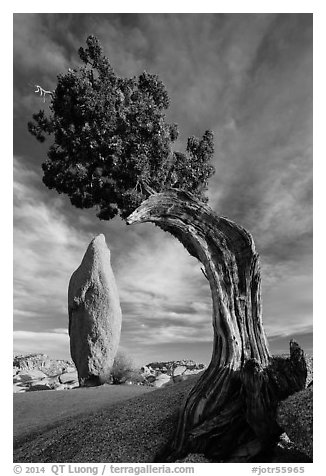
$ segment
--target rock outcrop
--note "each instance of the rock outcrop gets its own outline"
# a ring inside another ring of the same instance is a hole
[[[175,361],[152,362],[141,367],[141,376],[145,379],[146,383],[152,386],[157,387],[165,386],[180,382],[185,380],[191,376],[202,372],[205,368],[205,364],[197,363],[192,360],[177,360]]]
[[[29,387],[26,386],[22,384],[17,383],[13,383],[13,393],[23,393],[29,390]]]
[[[160,372],[165,373],[171,376],[175,376],[180,375],[186,373],[191,374],[191,373],[195,374],[205,369],[205,365],[201,363],[196,363],[195,361],[188,359],[179,360],[156,362],[152,362],[143,367],[144,372],[156,373]]]
[[[26,371],[37,370],[42,371],[45,375],[49,377],[53,377],[61,374],[67,372],[74,371],[75,369],[73,362],[70,360],[61,360],[51,359],[48,355],[44,354],[31,353],[22,355],[20,354],[15,355],[13,361],[13,370],[14,374],[22,371]]]
[[[109,380],[111,368],[119,345],[121,329],[121,310],[117,287],[110,262],[110,252],[106,244],[104,235],[100,234],[92,240],[88,247],[81,264],[71,277],[69,285],[68,296],[69,326],[71,356],[77,368],[80,386],[90,386],[99,385]]]
[[[77,371],[73,372],[70,372],[60,375],[58,379],[61,384],[66,384],[73,385],[78,383],[78,376]]]
[[[18,393],[43,390],[65,390],[73,388],[79,385],[76,368],[71,360],[61,360],[53,359],[45,354],[34,354],[17,355],[13,358],[13,392]]]
[[[14,382],[16,382],[20,381],[26,384],[36,380],[41,380],[47,378],[47,375],[41,371],[37,369],[32,369],[34,370],[28,370],[19,372],[14,378]]]
[[[14,357],[13,366],[13,392],[18,393],[43,390],[68,390],[79,386],[78,375],[75,365],[69,361],[51,359],[46,354],[28,354]],[[192,375],[201,371],[204,366],[203,364],[196,364],[192,361],[186,361],[190,363],[189,367],[179,363],[184,361],[173,361],[169,362],[160,362],[153,364],[155,368],[144,366],[138,371],[132,372],[124,383],[127,384],[152,386],[158,388],[163,387],[184,381]],[[172,377],[171,370],[175,369]],[[19,360],[19,367],[16,365]]]
[[[171,377],[166,374],[162,374],[158,376],[157,376],[155,380],[152,385],[157,388],[159,388],[165,386],[169,383],[171,382]]]
[[[50,390],[52,389],[51,385],[49,381],[39,381],[35,382],[32,382],[29,388],[29,391],[37,391],[46,390]]]

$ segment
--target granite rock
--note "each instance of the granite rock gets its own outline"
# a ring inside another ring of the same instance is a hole
[[[70,278],[68,297],[69,328],[71,356],[77,368],[80,386],[92,386],[101,384],[108,381],[115,356],[119,345],[121,329],[121,310],[118,292],[110,261],[110,251],[106,243],[104,235],[100,234],[91,241],[80,265]]]
[[[59,382],[62,384],[73,384],[78,382],[78,376],[77,371],[73,371],[75,372],[64,373],[59,376]]]

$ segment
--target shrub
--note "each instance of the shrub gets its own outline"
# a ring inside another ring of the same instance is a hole
[[[119,350],[115,358],[111,371],[112,383],[116,385],[124,383],[128,380],[130,375],[134,372],[134,365],[131,358]]]

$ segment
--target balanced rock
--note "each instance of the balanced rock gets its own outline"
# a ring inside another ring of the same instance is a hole
[[[106,244],[104,235],[100,234],[91,241],[79,267],[71,276],[68,293],[69,331],[71,356],[77,368],[80,386],[93,386],[102,384],[109,379],[111,369],[117,351],[120,338],[122,317],[118,292],[110,261],[110,251]]]

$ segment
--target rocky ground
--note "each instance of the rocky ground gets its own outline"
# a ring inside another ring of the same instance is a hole
[[[67,418],[65,422],[45,431],[38,435],[33,434],[16,439],[14,445],[14,462],[101,462],[105,461],[116,462],[151,462],[168,441],[172,434],[174,429],[179,407],[186,393],[194,383],[189,379],[176,385],[155,390],[136,398],[112,405],[90,416],[86,414],[77,418]],[[72,393],[83,391],[82,389],[72,390]],[[14,395],[19,398],[26,395]]]
[[[194,375],[174,385],[169,385],[125,401],[109,404],[109,393],[108,397],[108,405],[91,413],[88,411],[81,414],[66,416],[64,420],[45,428],[36,434],[32,432],[16,436],[14,444],[14,462],[85,462],[152,462],[156,456],[168,442],[174,431],[179,408],[185,396],[193,385],[198,376]],[[311,462],[311,456],[309,452],[310,443],[302,445],[302,441],[292,441],[284,434],[279,444],[273,452],[261,458],[260,462],[290,463]],[[188,455],[184,462],[210,462],[202,455]],[[76,389],[69,393],[77,396],[78,392],[89,392],[97,389]],[[309,368],[308,383],[312,378],[312,358],[308,358]],[[108,386],[108,389],[130,389],[134,386]],[[28,397],[32,398],[35,394],[28,395],[14,395],[15,399]],[[283,403],[289,405],[289,413],[291,408],[291,397]],[[299,392],[295,398],[300,400]],[[306,409],[312,411],[312,406]],[[296,417],[300,419],[300,412]],[[299,420],[294,423],[300,424]]]
[[[78,377],[75,365],[71,360],[58,360],[52,359],[44,354],[15,355],[13,362],[13,393],[21,393],[44,390],[68,390],[73,389],[79,386]],[[156,388],[186,380],[190,376],[202,372],[205,367],[204,364],[198,364],[191,360],[180,360],[182,361],[159,362],[151,363],[142,367],[138,372],[137,385],[152,386]],[[127,379],[126,383],[133,384],[132,379]]]
[[[71,418],[79,418],[80,416],[91,415],[100,410],[116,403],[139,396],[144,393],[156,390],[152,387],[143,386],[115,385],[104,385],[99,387],[77,388],[73,391],[65,392],[32,392],[15,394],[13,404],[13,430],[14,442],[21,441],[25,438],[29,438],[33,435],[39,434],[52,428],[64,423]]]
[[[56,360],[51,358],[44,354],[28,354],[24,355],[16,355],[13,360],[13,393],[20,393],[29,391],[50,390],[64,390],[78,387],[78,378],[75,366],[72,361],[64,360]]]

